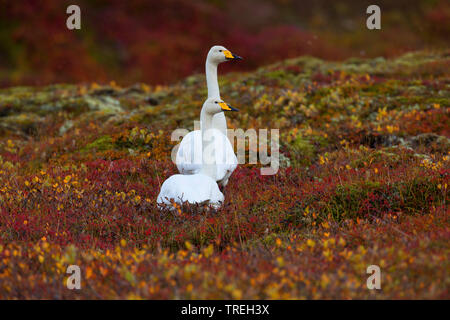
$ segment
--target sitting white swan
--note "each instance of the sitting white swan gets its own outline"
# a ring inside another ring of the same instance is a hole
[[[163,184],[157,199],[158,207],[163,208],[176,209],[176,207],[172,205],[172,202],[180,205],[186,201],[192,204],[202,204],[206,202],[214,208],[217,209],[221,206],[224,201],[224,196],[217,184],[211,177],[203,173],[189,175],[176,174],[168,178]]]
[[[216,137],[215,142],[217,171],[216,176],[217,182],[225,187],[230,176],[235,169],[238,162],[232,146],[226,135],[227,131],[226,119],[224,113],[221,112],[213,116],[212,126],[216,131],[213,133]],[[179,146],[176,157],[176,164],[180,173],[185,174],[194,174],[199,173],[202,167],[202,139],[200,130],[196,130],[187,134],[182,140]],[[220,99],[220,92],[217,77],[217,68],[220,63],[230,60],[240,60],[242,58],[232,53],[222,46],[213,46],[210,50],[207,57],[205,65],[205,69],[208,92],[208,98],[215,98]]]
[[[216,209],[220,207],[224,201],[224,194],[220,191],[216,181],[216,176],[217,172],[215,160],[215,136],[212,123],[214,114],[224,111],[238,111],[219,99],[213,98],[208,98],[205,102],[202,108],[201,115],[201,120],[203,124],[201,129],[202,147],[202,159],[203,165],[199,173],[190,175],[177,174],[170,177],[162,184],[160,192],[157,198],[158,206],[162,208],[166,206],[172,209],[176,207],[170,205],[174,202],[180,205],[186,201],[191,204],[202,204],[206,202]]]

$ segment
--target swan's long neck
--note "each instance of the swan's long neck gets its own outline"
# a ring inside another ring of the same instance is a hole
[[[214,116],[206,112],[203,107],[200,118],[202,125],[201,129],[202,139],[202,168],[200,173],[204,174],[210,177],[214,180],[216,180],[216,165],[215,160],[214,141],[214,137],[211,130],[209,130],[213,128],[212,121]]]
[[[220,99],[220,92],[219,88],[217,72],[218,64],[212,62],[207,58],[205,66],[206,79],[207,83],[208,94],[208,98],[216,98]],[[225,116],[223,112],[218,114],[214,115],[212,124],[214,128],[218,129],[222,133],[227,136],[227,125]],[[202,126],[202,119],[201,124]]]
[[[217,74],[217,69],[218,65],[214,63],[213,63],[207,58],[205,66],[206,79],[207,83],[208,94],[208,98],[220,98],[220,94],[218,81]]]

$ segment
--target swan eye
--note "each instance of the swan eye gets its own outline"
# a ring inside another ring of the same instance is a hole
[[[219,50],[219,52],[222,52],[224,50]]]
[[[215,101],[215,105],[216,104],[219,102]]]

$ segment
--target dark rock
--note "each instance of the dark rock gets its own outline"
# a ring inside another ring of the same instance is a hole
[[[433,133],[424,133],[416,136],[411,139],[409,143],[412,147],[416,149],[422,147],[429,149],[433,152],[448,153],[450,149],[450,141],[447,137],[438,135]]]
[[[150,105],[155,106],[159,104],[159,102],[156,98],[152,97],[148,97],[145,101],[150,104]]]

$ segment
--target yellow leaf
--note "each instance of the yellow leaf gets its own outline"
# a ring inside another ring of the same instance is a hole
[[[309,239],[307,241],[307,245],[312,248],[315,246],[315,242],[313,240]]]
[[[206,248],[204,250],[204,254],[206,258],[207,258],[213,254],[214,248],[212,244],[211,244]]]
[[[276,244],[279,248],[280,247],[282,243],[281,239],[277,238],[276,240]]]
[[[89,279],[92,275],[92,269],[91,267],[87,267],[86,272],[86,278]]]

